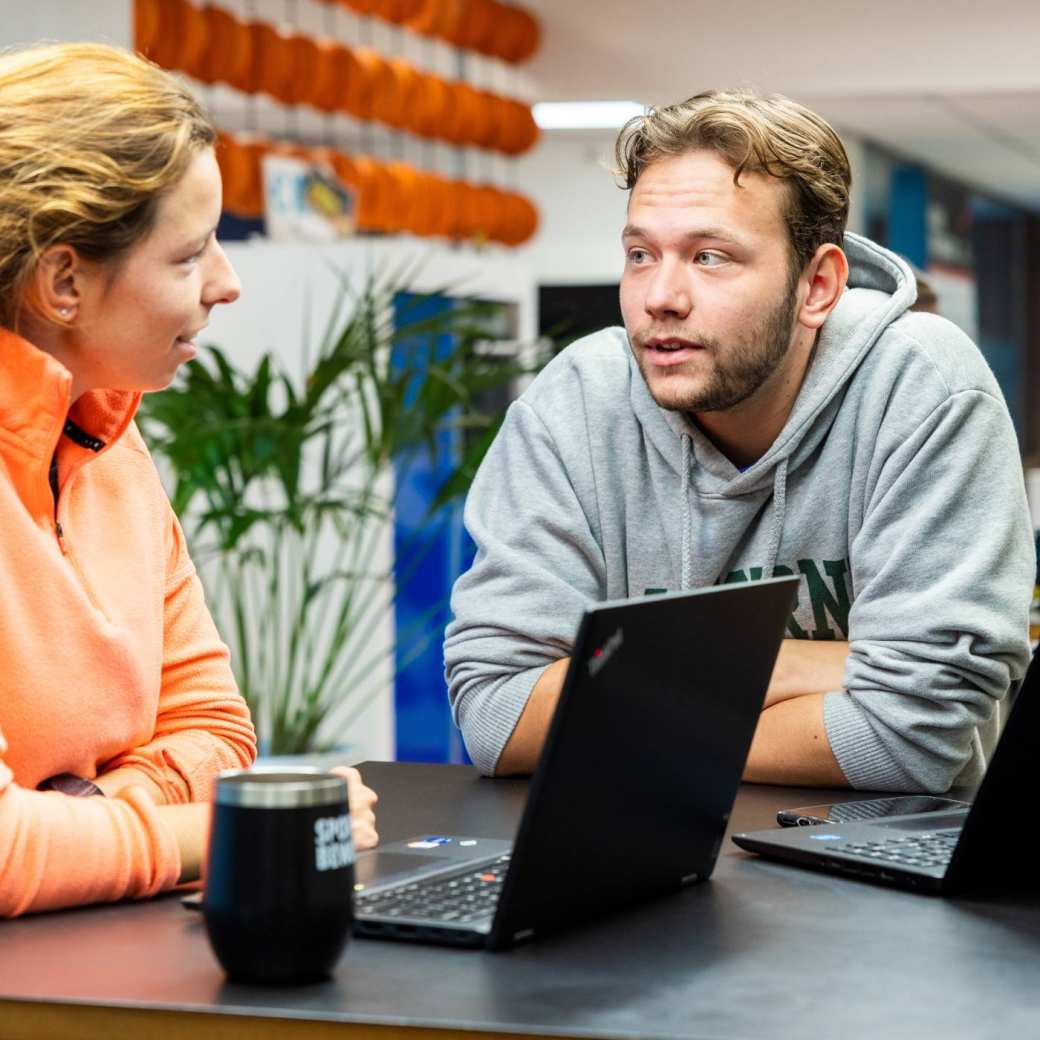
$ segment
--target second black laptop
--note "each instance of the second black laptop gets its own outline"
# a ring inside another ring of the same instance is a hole
[[[946,894],[969,890],[1037,888],[1037,869],[1032,855],[1026,852],[1023,832],[1032,828],[1026,793],[1034,788],[1036,763],[1040,755],[1040,664],[1033,659],[971,808],[945,812],[891,816],[871,822],[830,822],[809,826],[734,834],[733,841],[743,849],[795,864],[903,887]]]
[[[429,835],[360,855],[358,869],[362,877],[371,855],[395,862],[391,877],[364,883],[355,900],[355,935],[499,949],[707,878],[713,870],[798,583],[794,577],[604,603],[588,610],[581,622],[565,682],[513,846],[494,844],[483,858],[484,839]],[[416,871],[400,871],[415,855]]]

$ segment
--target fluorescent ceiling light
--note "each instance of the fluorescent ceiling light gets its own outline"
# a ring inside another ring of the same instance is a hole
[[[533,105],[533,116],[538,126],[544,130],[577,129],[619,129],[629,118],[644,114],[645,106],[633,101],[576,101],[572,102],[540,102]]]

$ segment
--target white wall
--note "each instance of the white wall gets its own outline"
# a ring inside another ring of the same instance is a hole
[[[91,40],[126,46],[132,42],[132,0],[32,0],[26,3],[15,0],[5,0],[0,6],[0,45],[48,40]]]

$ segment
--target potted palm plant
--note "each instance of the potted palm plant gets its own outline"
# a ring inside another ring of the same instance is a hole
[[[393,507],[394,485],[388,474],[392,460],[399,469],[424,453],[443,450],[446,430],[462,443],[436,496],[434,510],[464,493],[502,418],[483,406],[489,394],[535,366],[486,348],[496,329],[499,305],[473,300],[442,302],[430,317],[429,297],[402,297],[395,287],[372,279],[357,292],[345,290],[304,378],[293,381],[275,355],[265,354],[252,371],[242,371],[220,347],[209,346],[169,390],[146,397],[140,420],[144,436],[173,475],[172,497],[231,652],[236,677],[256,723],[262,752],[273,755],[313,752],[347,728],[380,688],[365,688],[365,676],[394,656],[395,644],[382,645],[373,635],[392,598],[392,571],[372,567],[373,550]],[[441,632],[396,633],[419,651]]]

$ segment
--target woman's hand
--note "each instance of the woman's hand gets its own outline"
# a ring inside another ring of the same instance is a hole
[[[189,803],[178,805],[163,805],[156,807],[160,817],[172,831],[180,851],[181,865],[180,883],[192,882],[199,879],[205,854],[205,848],[208,837],[211,809],[210,803]]]
[[[336,767],[331,770],[346,779],[348,784],[348,796],[351,814],[353,838],[356,849],[362,850],[374,847],[378,841],[378,835],[375,828],[375,818],[374,807],[378,799],[376,793],[364,784],[358,769],[351,767]]]

